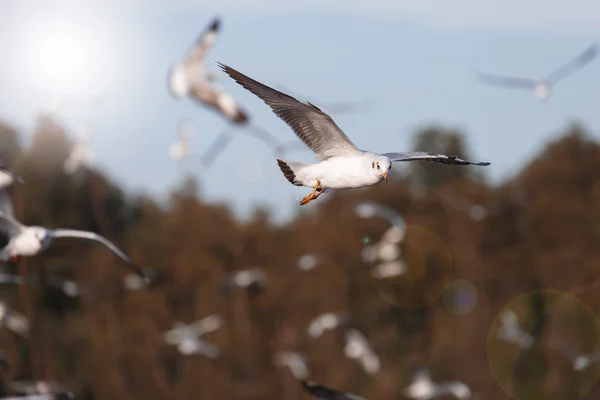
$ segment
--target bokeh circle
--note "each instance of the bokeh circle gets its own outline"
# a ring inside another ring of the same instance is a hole
[[[446,309],[451,312],[458,315],[463,315],[469,313],[476,307],[478,299],[478,294],[474,285],[466,280],[458,279],[449,283],[444,290],[442,301]]]
[[[579,299],[568,293],[555,290],[539,290],[514,297],[498,314],[491,325],[487,340],[487,357],[490,370],[495,380],[509,397],[516,400],[537,398],[554,399],[567,399],[583,398],[592,388],[600,376],[600,363],[592,363],[584,370],[578,372],[575,368],[575,358],[568,355],[558,343],[566,343],[574,354],[578,353],[587,354],[600,351],[600,321],[590,308]],[[518,332],[505,327],[515,326],[506,322],[512,320],[506,315],[513,315],[512,319],[518,322]],[[518,336],[523,340],[509,340]]]

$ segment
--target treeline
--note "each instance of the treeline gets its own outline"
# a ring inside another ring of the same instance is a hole
[[[273,354],[288,349],[306,354],[311,380],[374,400],[402,398],[402,389],[409,385],[413,366],[428,366],[435,380],[462,380],[487,400],[507,399],[506,390],[523,399],[598,398],[600,389],[592,386],[600,375],[599,363],[582,372],[574,371],[570,360],[547,344],[554,337],[562,337],[584,353],[600,348],[600,324],[596,317],[600,303],[596,282],[600,279],[600,145],[575,124],[540,152],[520,173],[497,188],[487,184],[481,169],[419,163],[406,166],[406,177],[363,190],[334,193],[311,205],[313,211],[282,227],[272,223],[267,210],[257,210],[250,223],[239,222],[228,208],[204,203],[193,178],[172,192],[168,206],[161,206],[149,197],[128,195],[98,171],[86,170],[69,177],[61,169],[70,145],[63,128],[47,118],[40,120],[30,146],[22,147],[19,132],[7,125],[0,126],[0,159],[27,180],[12,189],[16,217],[25,224],[84,229],[101,233],[125,250],[138,265],[155,268],[160,279],[145,291],[127,291],[121,281],[127,270],[106,249],[67,241],[58,242],[41,255],[21,260],[16,267],[7,264],[3,270],[37,278],[34,284],[20,286],[0,285],[1,299],[31,319],[31,333],[26,339],[0,327],[0,348],[12,367],[1,374],[3,382],[31,379],[61,381],[72,385],[82,399],[291,399],[308,398],[288,370],[273,366]],[[400,213],[408,226],[401,253],[411,273],[386,283],[370,277],[371,267],[360,259],[366,241],[376,241],[389,225],[382,219],[362,220],[352,211],[357,201],[375,201]],[[345,311],[371,342],[383,369],[372,378],[344,354],[343,329],[339,328],[314,341],[305,332],[312,318],[329,311]],[[161,338],[175,321],[191,322],[215,313],[224,317],[225,325],[205,338],[221,348],[221,357],[183,356]],[[415,135],[415,147],[469,157],[462,133],[432,127]],[[511,307],[537,344],[525,351],[496,339],[502,309]],[[268,275],[267,285],[259,290],[236,290],[226,294],[218,288],[232,271],[260,265]],[[78,282],[82,294],[73,300],[46,283],[58,276]],[[321,264],[305,272],[296,267],[297,258],[306,253],[320,254]],[[472,311],[460,314],[461,302],[474,302]],[[446,287],[457,279],[453,287],[464,288],[453,296]],[[476,298],[466,294],[469,281],[476,290]]]

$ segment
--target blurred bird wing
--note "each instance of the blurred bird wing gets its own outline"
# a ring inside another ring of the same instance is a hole
[[[478,76],[479,81],[485,84],[501,86],[514,89],[528,89],[530,90],[535,88],[539,82],[533,79],[512,77],[501,76],[483,73],[479,73]]]
[[[254,94],[266,103],[278,117],[284,121],[294,132],[315,154],[320,161],[336,156],[345,156],[362,154],[359,150],[335,123],[331,117],[310,103],[305,104],[290,96],[265,85],[243,74],[228,66],[217,63],[225,72],[239,84]]]
[[[570,75],[574,72],[593,60],[597,56],[600,49],[597,43],[594,43],[584,51],[567,63],[558,68],[548,75],[547,81],[553,84],[565,78]]]
[[[561,352],[573,360],[579,356],[580,354],[568,343],[564,340],[560,338],[558,338],[551,341],[552,348],[553,347]]]
[[[8,215],[14,215],[14,209],[10,191],[9,188],[2,188],[4,189],[0,189],[0,212],[6,213]]]
[[[303,380],[305,381],[301,381],[303,387],[312,397],[323,400],[367,400],[362,397],[357,395],[336,390],[328,388],[324,386],[318,385],[313,382],[307,381]]]
[[[212,332],[216,330],[221,326],[222,322],[221,318],[217,315],[212,315],[207,317],[192,324],[187,326],[189,334],[196,337]]]
[[[199,35],[194,44],[188,51],[185,57],[185,64],[194,64],[202,62],[206,54],[215,44],[218,36],[220,25],[220,18],[216,17],[203,32]]]
[[[488,162],[472,162],[464,160],[455,156],[450,156],[442,154],[423,152],[403,152],[401,153],[385,153],[381,155],[388,157],[393,162],[398,162],[422,160],[439,163],[455,165],[468,165],[487,166],[491,164]]]
[[[11,236],[17,235],[21,233],[25,227],[19,222],[10,215],[3,211],[0,211],[0,231],[4,232]]]

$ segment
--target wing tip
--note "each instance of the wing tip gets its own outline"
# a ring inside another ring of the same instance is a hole
[[[219,16],[215,16],[210,24],[208,28],[209,31],[214,32],[218,32],[220,28],[221,24],[221,17]]]

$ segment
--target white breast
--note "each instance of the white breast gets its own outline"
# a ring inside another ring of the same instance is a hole
[[[34,255],[38,253],[42,250],[42,245],[40,241],[36,238],[35,233],[27,229],[12,240],[9,244],[14,255],[26,256],[30,256]]]
[[[345,189],[358,188],[373,185],[383,180],[383,176],[372,169],[369,158],[363,155],[348,157],[333,157],[318,164],[311,165],[305,169],[301,170],[301,174],[300,178],[306,186],[315,186],[318,179],[322,187],[334,189]]]

